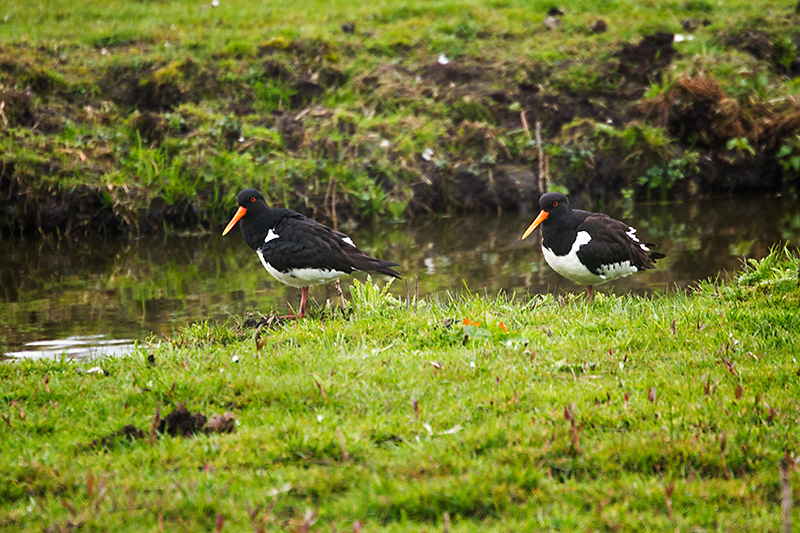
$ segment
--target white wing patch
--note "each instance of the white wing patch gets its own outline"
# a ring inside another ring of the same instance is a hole
[[[598,269],[601,273],[601,277],[607,280],[612,280],[621,277],[627,276],[637,272],[638,268],[632,265],[628,259],[626,261],[609,264],[600,265]]]
[[[264,241],[264,243],[270,242],[272,240],[280,238],[278,234],[274,232],[274,231],[271,227]]]
[[[587,244],[592,240],[590,234],[586,231],[581,231],[577,233],[575,242],[573,244],[570,254],[577,253],[578,249],[584,245]]]
[[[640,241],[635,235],[635,234],[637,230],[633,227],[629,227],[627,232],[626,233],[631,239],[633,242],[638,243],[640,248],[644,251],[649,252],[650,250],[646,244],[640,242]]]
[[[351,238],[348,236],[346,236],[342,238],[342,241],[354,247],[355,247],[355,245]]]
[[[289,286],[300,288],[320,284],[340,278],[348,273],[332,269],[300,268],[292,269],[286,272],[282,272],[274,268],[270,263],[266,261],[261,250],[257,250],[257,254],[265,269],[278,281]]]

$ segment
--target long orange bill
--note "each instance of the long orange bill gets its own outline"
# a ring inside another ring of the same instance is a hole
[[[240,206],[235,214],[224,230],[222,234],[224,237],[235,225],[246,213],[247,209],[241,206]]]
[[[536,228],[540,224],[549,216],[549,213],[543,210],[542,210],[537,217],[524,233],[522,237],[523,240],[529,236]]]

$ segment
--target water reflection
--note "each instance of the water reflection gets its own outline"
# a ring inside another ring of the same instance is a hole
[[[225,238],[215,235],[138,240],[36,240],[3,242],[5,260],[0,263],[0,351],[28,357],[32,351],[51,355],[97,353],[101,346],[130,346],[130,340],[116,344],[115,339],[143,339],[151,335],[169,335],[175,327],[197,320],[221,320],[256,309],[264,312],[298,302],[300,292],[271,280],[238,232]],[[516,293],[519,297],[547,291],[583,291],[581,287],[555,274],[544,262],[536,237],[519,240],[534,214],[497,216],[483,215],[418,219],[402,224],[379,224],[345,229],[359,245],[378,257],[396,261],[407,278],[419,277],[420,294],[463,290]],[[658,250],[668,255],[658,263],[658,269],[613,282],[599,289],[618,293],[672,290],[740,267],[742,257],[763,257],[774,244],[788,240],[796,244],[800,238],[800,207],[788,199],[758,197],[643,206],[607,212],[637,226],[639,236],[658,244]],[[312,287],[310,297],[318,302],[337,301],[331,286]],[[44,351],[27,343],[61,339],[64,345],[48,345]],[[404,294],[406,285],[401,280],[392,286],[393,293]]]
[[[84,359],[118,355],[130,352],[134,346],[132,339],[109,339],[102,335],[93,335],[91,336],[78,336],[51,340],[27,342],[22,350],[9,352],[4,355],[9,358],[25,358],[34,359],[67,357],[75,359]]]

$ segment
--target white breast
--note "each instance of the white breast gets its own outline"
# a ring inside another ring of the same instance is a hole
[[[542,247],[544,257],[549,266],[559,274],[573,281],[586,285],[598,285],[622,277],[630,275],[638,271],[637,267],[631,264],[630,260],[608,264],[599,265],[599,275],[593,273],[579,261],[577,253],[581,247],[591,242],[591,237],[587,231],[581,231],[577,233],[576,239],[568,253],[563,256],[558,256],[550,249]],[[634,240],[636,238],[629,233]]]
[[[595,285],[608,281],[600,276],[594,274],[580,262],[577,253],[581,246],[587,244],[591,241],[591,237],[587,231],[581,231],[577,233],[576,239],[568,253],[563,256],[558,256],[550,249],[542,246],[543,255],[546,261],[551,268],[561,275],[573,281],[586,285]]]
[[[299,268],[292,269],[287,272],[282,272],[276,269],[269,263],[265,259],[262,252],[258,249],[257,254],[265,269],[276,279],[282,283],[293,287],[300,288],[320,284],[337,279],[349,273],[331,269]]]

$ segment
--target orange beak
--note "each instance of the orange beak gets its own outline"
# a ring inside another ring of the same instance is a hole
[[[549,217],[549,213],[543,210],[542,210],[537,217],[524,233],[522,237],[523,240],[529,236],[536,228],[539,225],[546,219]]]
[[[241,206],[240,206],[235,214],[224,230],[222,234],[224,237],[235,225],[246,213],[247,209]]]

